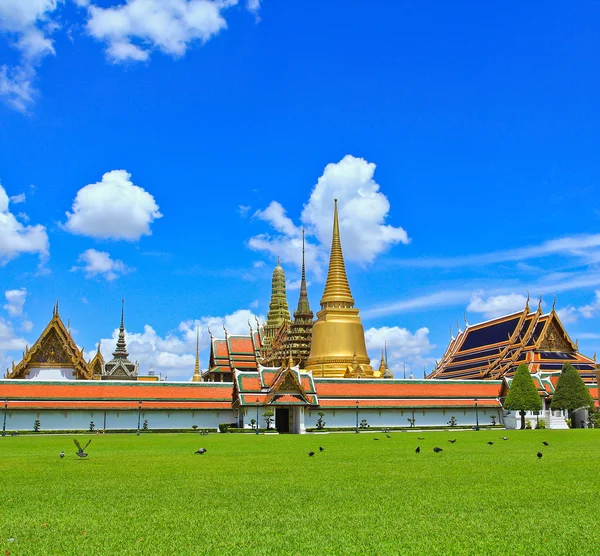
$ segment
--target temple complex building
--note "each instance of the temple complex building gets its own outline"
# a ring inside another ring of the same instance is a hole
[[[104,361],[99,350],[92,360],[86,362],[83,355],[84,350],[78,348],[71,335],[69,327],[65,326],[59,314],[58,301],[53,308],[52,318],[38,339],[30,348],[26,346],[22,359],[17,365],[13,362],[12,369],[8,369],[4,378],[13,379],[72,380],[99,379],[104,366]]]
[[[314,322],[314,313],[311,311],[307,292],[305,262],[304,235],[303,231],[302,266],[299,298],[293,321],[285,320],[278,328],[270,345],[263,347],[262,352],[261,363],[266,366],[273,366],[282,365],[291,357],[303,369],[308,358],[312,339],[312,330]],[[263,330],[263,334],[266,338],[267,324]],[[272,291],[272,299],[276,292]]]
[[[559,374],[564,363],[569,363],[578,370],[585,383],[591,384],[596,382],[596,356],[588,357],[579,352],[578,343],[573,341],[569,336],[553,306],[549,313],[543,314],[542,303],[541,297],[536,311],[531,311],[528,302],[522,311],[474,325],[466,325],[464,330],[459,330],[457,336],[453,335],[444,355],[428,378],[443,379],[491,379],[495,380],[512,377],[520,364],[526,363],[533,375]]]
[[[334,215],[332,245],[327,279],[321,302],[321,309],[317,314],[317,320],[313,326],[311,348],[305,368],[312,371],[316,376],[345,378],[380,377],[379,371],[373,371],[370,365],[370,359],[367,353],[364,332],[359,313],[359,309],[355,308],[346,273],[343,256],[339,229],[337,199],[334,203]]]
[[[101,378],[103,380],[137,380],[139,367],[138,363],[132,363],[128,358],[129,355],[126,347],[124,321],[124,300],[122,300],[122,312],[118,338],[115,351],[113,353],[113,359],[106,363]]]
[[[281,343],[281,338],[290,322],[290,316],[286,293],[286,283],[285,274],[278,257],[277,265],[274,270],[272,278],[272,289],[271,298],[267,315],[267,321],[262,331],[262,344],[261,351],[264,357],[269,357],[270,353],[277,349],[277,339]]]
[[[249,323],[250,332],[249,336],[241,335],[230,335],[224,327],[225,339],[214,338],[209,328],[210,339],[211,337],[208,369],[202,375],[203,380],[209,382],[232,382],[235,369],[257,372],[260,365],[260,354],[262,346],[262,336],[260,331],[254,331]]]

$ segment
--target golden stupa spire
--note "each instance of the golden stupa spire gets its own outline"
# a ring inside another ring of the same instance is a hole
[[[194,382],[201,382],[200,366],[199,361],[199,326],[197,326],[196,350],[195,365],[194,374],[192,380]]]
[[[322,309],[330,303],[342,303],[344,307],[353,307],[354,303],[348,281],[343,256],[340,237],[338,216],[337,199],[334,199],[334,217],[332,243],[328,273],[325,287],[321,303]]]
[[[370,365],[370,359],[367,353],[364,332],[359,313],[359,309],[354,306],[354,300],[351,293],[346,273],[342,251],[340,236],[337,203],[336,199],[334,207],[334,216],[332,246],[328,274],[319,312],[313,327],[310,353],[305,365],[306,370],[316,372],[321,371],[321,376],[339,378],[353,376],[357,373],[365,377],[375,377],[380,373],[375,374]]]

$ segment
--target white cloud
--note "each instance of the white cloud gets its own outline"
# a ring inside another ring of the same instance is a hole
[[[528,299],[524,295],[514,293],[502,295],[490,296],[486,298],[483,297],[483,291],[473,293],[467,311],[478,313],[482,313],[486,319],[491,319],[500,316],[524,310]]]
[[[26,319],[26,320],[23,321],[21,325],[21,329],[26,332],[30,332],[33,328],[34,325],[32,321]]]
[[[190,380],[194,370],[196,343],[196,327],[200,326],[200,363],[203,370],[207,369],[209,344],[210,338],[208,332],[209,326],[215,337],[224,337],[223,323],[230,334],[249,334],[248,320],[256,328],[255,315],[251,310],[243,309],[222,317],[205,316],[198,319],[192,319],[181,322],[175,331],[170,332],[164,337],[160,336],[152,326],[148,325],[144,326],[143,332],[126,332],[127,347],[132,361],[140,361],[140,374],[147,374],[151,367],[157,372],[161,373],[163,377],[168,376],[170,380]],[[106,361],[112,358],[118,336],[118,329],[114,329],[112,338],[101,339],[101,351]],[[93,357],[95,348],[85,355],[89,358]],[[264,316],[258,315],[257,319],[264,322]]]
[[[600,246],[600,234],[586,234],[581,235],[552,239],[538,245],[528,246],[519,248],[488,253],[442,258],[431,257],[433,258],[407,259],[395,261],[396,265],[425,268],[451,268],[467,266],[476,266],[506,262],[512,262],[543,258],[555,255],[562,255],[580,258],[593,262],[598,261],[598,250]]]
[[[579,308],[579,312],[586,318],[593,318],[600,310],[600,290],[596,290],[594,300],[590,304],[583,306]]]
[[[53,42],[50,36],[57,28],[51,17],[59,5],[61,0],[1,0],[0,5],[0,31],[8,36],[12,46],[20,52],[20,62],[18,66],[12,67],[5,65],[0,66],[0,97],[10,106],[18,111],[25,112],[33,101],[36,94],[34,83],[36,75],[36,68],[47,55],[54,54]]]
[[[182,57],[193,42],[205,43],[228,26],[222,12],[237,3],[237,0],[127,0],[122,5],[106,8],[90,5],[88,9],[89,17],[87,24],[88,32],[95,38],[106,43],[108,59],[116,63],[126,61],[146,61],[154,50],[158,50],[174,57]]]
[[[261,268],[265,267],[266,263],[265,262],[261,260],[258,260],[253,262],[253,268]]]
[[[425,309],[454,306],[466,302],[472,294],[472,290],[443,290],[435,293],[423,295],[408,299],[402,300],[368,309],[361,311],[363,318],[372,318],[412,312]]]
[[[9,290],[5,291],[5,296],[7,303],[2,307],[7,310],[8,314],[12,317],[21,316],[23,315],[23,309],[25,302],[27,294],[26,288],[22,288],[15,290]]]
[[[19,222],[9,209],[10,200],[3,187],[0,184],[0,267],[4,264],[22,253],[35,253],[39,254],[42,261],[48,256],[49,243],[45,227],[41,225],[26,226]]]
[[[67,221],[63,226],[69,231],[76,234],[97,238],[134,241],[139,240],[142,235],[151,235],[150,225],[154,220],[163,217],[153,196],[141,187],[133,184],[129,173],[124,170],[114,170],[103,174],[101,182],[86,185],[78,191],[72,207],[72,213],[67,212]]]
[[[4,376],[4,370],[9,366],[12,359],[9,354],[12,352],[19,352],[24,350],[27,342],[23,338],[16,336],[12,325],[10,322],[0,318],[0,363],[2,372],[0,376]]]
[[[17,204],[26,202],[26,197],[25,193],[23,193],[10,197],[10,202],[14,204]]]
[[[382,351],[387,343],[388,365],[397,378],[402,378],[404,365],[406,363],[407,375],[412,371],[415,376],[420,378],[424,365],[430,372],[435,360],[426,356],[436,347],[430,343],[429,330],[425,327],[419,329],[413,334],[408,330],[397,326],[391,327],[384,326],[380,328],[369,328],[365,333],[367,347],[372,359],[372,366],[378,369]]]
[[[334,198],[338,199],[340,229],[345,259],[362,263],[371,263],[379,255],[389,250],[394,244],[410,242],[406,230],[385,223],[390,207],[389,201],[373,178],[376,165],[347,154],[340,162],[328,164],[314,188],[301,214],[301,221],[306,229],[307,236],[316,238],[317,244],[307,241],[306,248],[307,269],[320,275],[327,263],[332,234],[332,219]],[[301,248],[302,226],[296,226],[282,205],[273,200],[266,209],[257,211],[254,216],[269,223],[278,235],[262,234],[252,237],[248,244],[252,249],[266,251],[280,256],[282,261],[295,263],[299,267],[301,260]]]
[[[577,309],[574,307],[569,305],[556,311],[559,317],[563,324],[573,323],[577,321],[578,313]]]
[[[93,249],[88,249],[79,255],[78,260],[84,266],[74,266],[70,271],[82,270],[88,278],[100,276],[109,281],[115,280],[121,275],[131,272],[133,269],[129,268],[120,260],[113,260],[108,252],[104,252]]]

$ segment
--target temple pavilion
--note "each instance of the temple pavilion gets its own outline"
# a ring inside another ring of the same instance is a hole
[[[111,360],[105,363],[99,351],[87,362],[55,306],[49,323],[32,347],[27,346],[20,362],[14,363],[0,382],[0,400],[4,400],[4,429],[9,430],[30,429],[35,420],[41,421],[41,430],[88,430],[90,426],[110,430],[133,430],[145,419],[152,430],[167,430],[197,427],[215,430],[222,424],[243,429],[264,428],[271,414],[278,432],[304,433],[319,427],[320,420],[330,427],[356,430],[360,427],[441,427],[451,422],[463,427],[500,424],[515,428],[518,420],[501,408],[517,365],[527,363],[544,403],[543,417],[551,428],[566,427],[564,416],[548,409],[563,362],[570,362],[581,373],[594,399],[598,399],[598,367],[594,359],[579,353],[577,342],[572,341],[554,309],[543,314],[541,301],[533,312],[527,303],[523,311],[471,326],[467,324],[452,337],[446,352],[427,379],[394,379],[387,362],[387,348],[383,351],[378,369],[373,369],[366,348],[363,326],[347,279],[342,250],[336,201],[334,207],[332,245],[327,278],[316,321],[309,306],[303,248],[302,277],[297,309],[291,318],[287,304],[285,274],[279,260],[274,272],[267,324],[249,324],[249,335],[232,335],[224,328],[224,338],[215,338],[210,330],[209,365],[203,374],[199,362],[199,329],[196,333],[196,361],[190,382],[160,381],[154,376],[140,376],[138,364],[128,360],[123,308],[116,347]]]

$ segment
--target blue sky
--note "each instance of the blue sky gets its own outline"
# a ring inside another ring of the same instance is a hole
[[[386,339],[395,371],[406,361],[419,377],[446,349],[450,327],[476,322],[523,307],[528,291],[549,310],[554,296],[571,334],[589,356],[600,347],[600,213],[598,175],[600,5],[593,3],[504,4],[502,10],[480,3],[344,2],[321,2],[154,0],[103,1],[5,0],[0,6],[0,291],[0,361],[4,368],[43,331],[57,297],[64,320],[70,319],[75,340],[89,352],[101,338],[103,354],[109,358],[124,296],[132,357],[172,378],[187,379],[193,371],[194,328],[201,324],[203,368],[207,362],[208,323],[218,336],[223,319],[231,332],[245,332],[251,313],[263,318],[268,308],[271,273],[279,253],[290,284],[289,304],[297,304],[301,227],[307,229],[309,293],[312,309],[318,309],[330,240],[333,196],[340,198],[342,239],[351,287],[363,319],[371,355],[376,359]]]

